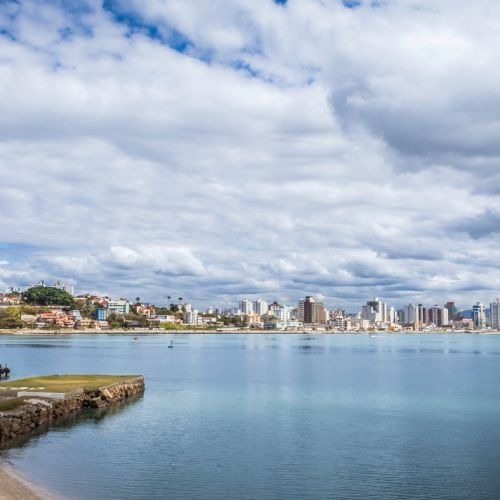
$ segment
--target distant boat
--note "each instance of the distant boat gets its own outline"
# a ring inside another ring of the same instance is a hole
[[[173,348],[174,347],[173,343],[173,339],[168,346],[168,348]]]
[[[134,340],[137,340],[138,338],[139,337],[134,337]]]

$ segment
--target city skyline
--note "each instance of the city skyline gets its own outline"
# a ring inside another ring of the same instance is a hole
[[[83,289],[159,302],[168,293],[189,296],[195,304],[235,302],[242,296],[265,296],[289,303],[306,294],[352,308],[377,295],[394,304],[490,301],[498,295],[500,226],[498,89],[500,77],[496,54],[500,36],[490,20],[500,16],[500,6],[484,0],[457,6],[452,0],[404,2],[332,1],[197,2],[195,9],[186,2],[81,1],[77,2],[6,1],[0,6],[0,86],[3,95],[0,123],[0,289],[36,281],[61,279]]]
[[[19,287],[11,286],[4,290],[0,290],[0,299],[13,293],[20,294],[33,287],[42,287],[57,288],[66,292],[76,298],[92,296],[106,297],[112,300],[119,300],[134,303],[152,304],[159,307],[168,307],[172,305],[184,305],[193,306],[202,311],[214,310],[240,312],[237,314],[245,314],[257,312],[261,315],[267,311],[270,306],[277,305],[296,309],[304,316],[304,306],[308,303],[313,302],[312,310],[309,306],[308,316],[314,317],[314,302],[320,306],[320,315],[324,309],[329,312],[342,310],[349,314],[363,313],[364,307],[371,307],[382,314],[379,319],[384,321],[390,318],[389,311],[379,311],[381,304],[398,312],[406,309],[410,306],[415,308],[415,315],[422,315],[420,308],[430,311],[435,308],[445,308],[450,310],[450,319],[455,314],[466,312],[473,313],[475,306],[481,304],[485,311],[490,311],[489,305],[500,302],[500,292],[497,296],[486,299],[477,299],[469,304],[461,304],[454,300],[443,298],[433,303],[421,303],[411,299],[401,303],[392,303],[383,297],[361,298],[358,305],[349,310],[345,303],[325,303],[323,295],[314,295],[302,294],[287,302],[276,298],[264,297],[258,294],[249,294],[236,297],[231,301],[226,301],[222,303],[212,302],[200,303],[192,300],[187,296],[181,296],[177,294],[166,295],[158,301],[149,301],[139,296],[114,295],[106,292],[98,292],[94,290],[76,290],[74,285],[65,283],[60,280],[50,283],[41,280],[38,282]]]

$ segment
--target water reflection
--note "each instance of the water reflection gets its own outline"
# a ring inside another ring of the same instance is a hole
[[[50,426],[49,424],[38,427],[31,433],[17,438],[7,443],[0,443],[0,450],[8,450],[14,448],[25,448],[32,440],[37,441],[42,438],[48,432],[61,433],[85,423],[86,424],[92,422],[98,427],[103,421],[119,413],[124,412],[128,408],[135,404],[143,398],[143,394],[138,394],[105,408],[87,409],[57,419]]]

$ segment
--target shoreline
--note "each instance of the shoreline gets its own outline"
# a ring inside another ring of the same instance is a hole
[[[0,457],[0,500],[24,500],[28,499],[39,500],[57,500],[58,498],[53,494],[41,488],[20,474],[7,462]]]
[[[51,330],[29,329],[0,330],[0,335],[37,336],[59,336],[82,335],[169,335],[189,334],[204,335],[250,334],[293,335],[347,335],[351,334],[360,335],[387,335],[410,334],[419,334],[423,335],[432,334],[454,334],[483,335],[500,334],[499,330],[472,330],[468,331],[460,330],[441,330],[437,329],[432,331],[414,331],[410,330],[400,331],[390,331],[386,330],[374,331],[348,331],[344,332],[331,330],[259,330],[255,329],[247,330],[239,330],[237,329],[224,331],[206,330],[149,330],[145,329],[129,330],[122,329],[106,330],[88,330],[67,329]]]

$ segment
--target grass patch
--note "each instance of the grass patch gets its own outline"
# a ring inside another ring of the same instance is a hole
[[[29,387],[29,390],[37,390],[32,388],[44,387],[38,390],[42,392],[70,392],[77,389],[96,389],[100,387],[109,385],[117,382],[121,382],[137,376],[138,375],[123,375],[119,376],[115,375],[54,375],[50,376],[44,376],[24,378],[0,383],[0,387],[12,388],[25,387]]]
[[[0,400],[0,412],[3,412],[15,409],[20,406],[24,403],[24,398],[12,398],[14,399]]]

